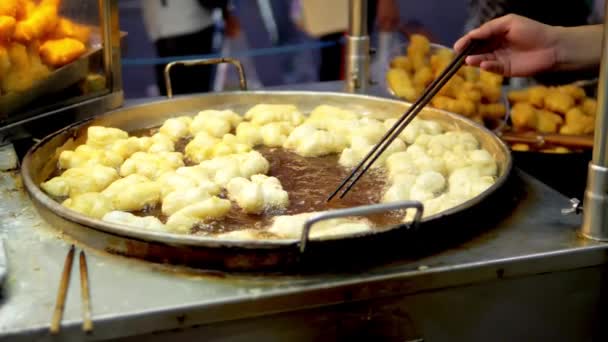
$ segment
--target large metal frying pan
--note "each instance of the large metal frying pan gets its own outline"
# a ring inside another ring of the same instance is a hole
[[[307,228],[301,240],[252,241],[232,240],[223,240],[202,236],[173,234],[141,230],[90,218],[67,209],[44,193],[39,186],[55,169],[59,154],[66,149],[72,149],[85,141],[87,126],[96,125],[120,128],[127,131],[134,131],[158,126],[171,117],[187,114],[194,114],[203,109],[231,109],[238,113],[243,113],[252,106],[261,103],[288,103],[297,105],[305,113],[322,103],[351,109],[372,117],[383,118],[398,116],[408,108],[409,104],[399,101],[369,96],[338,93],[295,91],[239,91],[179,97],[116,110],[95,118],[76,123],[44,138],[27,153],[22,164],[22,175],[24,184],[40,214],[55,228],[93,247],[112,252],[160,262],[187,264],[192,266],[228,269],[270,269],[285,267],[301,261],[303,256],[311,254],[319,247],[336,254],[338,250],[357,248],[385,241],[395,241],[401,233],[411,227],[406,224],[366,233],[329,239],[308,241]],[[444,212],[422,219],[420,229],[424,229],[425,223],[439,220],[475,206],[493,193],[505,183],[512,167],[511,154],[506,145],[488,130],[458,115],[429,108],[420,114],[421,118],[436,120],[452,127],[471,132],[497,160],[498,170],[497,182],[483,193],[467,202]],[[346,210],[345,215],[364,215],[368,212],[394,209],[395,205],[380,205],[373,208],[369,206]],[[420,204],[415,202],[404,202],[396,206],[421,208]]]

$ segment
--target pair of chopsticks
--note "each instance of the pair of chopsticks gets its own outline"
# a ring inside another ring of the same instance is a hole
[[[57,334],[60,330],[60,325],[64,310],[71,273],[75,249],[73,244],[66,256],[55,306],[51,322],[50,329],[51,334]],[[91,333],[93,329],[91,314],[91,309],[89,288],[88,273],[85,251],[80,251],[79,262],[81,293],[83,317],[83,321],[82,330],[86,333]]]
[[[330,201],[346,186],[345,190],[341,193],[340,198],[343,198],[381,155],[386,149],[399,135],[403,130],[457,72],[464,63],[467,56],[471,54],[481,46],[481,41],[472,40],[456,57],[447,67],[425,90],[423,94],[400,118],[386,133],[382,138],[366,155],[363,159],[341,183],[333,193],[328,197],[327,201]]]

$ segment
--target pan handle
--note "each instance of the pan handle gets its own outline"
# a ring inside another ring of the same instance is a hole
[[[247,81],[243,66],[242,66],[241,62],[233,58],[224,57],[220,58],[216,58],[202,59],[193,60],[175,61],[167,64],[164,70],[164,76],[167,92],[167,97],[172,99],[173,95],[172,84],[171,80],[170,71],[175,65],[191,66],[206,65],[214,65],[218,64],[227,63],[232,64],[237,69],[239,77],[240,87],[241,90],[247,90]]]
[[[417,228],[421,220],[424,208],[422,203],[417,201],[401,201],[391,203],[360,206],[356,207],[329,211],[315,216],[309,219],[304,223],[300,244],[300,252],[304,252],[304,251],[309,240],[310,231],[313,225],[321,221],[343,217],[354,216],[364,216],[399,209],[417,209],[413,220],[409,225],[408,229]]]

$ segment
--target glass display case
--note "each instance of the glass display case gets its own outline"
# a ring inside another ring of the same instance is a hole
[[[52,128],[83,119],[120,106],[123,100],[122,84],[120,68],[120,41],[121,35],[118,22],[118,0],[0,0],[0,143],[6,143],[35,131],[33,126],[45,128],[41,134],[48,133]]]

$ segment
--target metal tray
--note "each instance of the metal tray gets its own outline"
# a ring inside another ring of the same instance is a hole
[[[407,49],[408,43],[404,43],[393,47],[390,52],[388,60],[383,71],[384,77],[382,77],[382,81],[385,89],[393,96],[409,103],[411,103],[397,95],[389,85],[386,79],[386,75],[390,67],[390,63],[392,59],[398,56],[406,55],[405,49]],[[501,102],[505,105],[506,110],[504,119],[500,121],[497,127],[492,130],[497,132],[503,130],[507,125],[509,119],[510,109],[510,105],[506,95],[506,89],[507,88],[503,87],[502,96]],[[430,53],[432,54],[438,50],[443,49],[447,49],[452,50],[451,48],[435,43],[430,43]],[[454,113],[460,115],[462,114]]]
[[[96,118],[74,124],[47,137],[31,148],[23,160],[22,173],[24,184],[39,212],[55,227],[95,247],[116,253],[134,256],[156,261],[183,263],[208,266],[209,262],[222,268],[237,269],[264,268],[297,262],[301,256],[300,250],[309,239],[304,233],[302,240],[270,240],[258,241],[224,240],[202,236],[153,232],[131,228],[90,218],[67,209],[44,193],[38,185],[47,178],[55,168],[60,151],[71,149],[82,142],[87,126],[94,125],[117,127],[127,131],[133,131],[157,126],[170,117],[197,112],[204,108],[229,109],[242,113],[255,104],[264,103],[291,103],[297,105],[303,112],[308,112],[321,103],[356,110],[372,117],[384,118],[398,116],[411,105],[400,101],[368,96],[337,93],[311,92],[285,92],[253,91],[249,92],[231,92],[179,97],[110,112]],[[497,182],[482,194],[461,205],[433,216],[423,218],[422,223],[439,220],[478,204],[504,184],[512,166],[511,153],[504,143],[488,130],[458,115],[431,109],[421,112],[421,117],[438,121],[455,128],[471,132],[496,159],[499,167]],[[344,236],[334,239],[310,240],[308,250],[317,245],[333,246],[358,245],[370,243],[375,240],[396,239],[393,234],[411,227],[401,225],[363,234]],[[372,209],[367,206],[360,209],[359,216]],[[417,204],[408,202],[399,205],[411,207]],[[388,210],[385,204],[383,210]]]
[[[21,92],[10,92],[0,96],[0,120],[17,113],[28,105],[40,98],[60,92],[86,78],[93,60],[101,55],[102,50],[101,35],[97,32],[92,32],[90,40],[90,47],[86,53],[74,61],[55,70],[47,77],[39,80],[33,84],[31,88]]]

